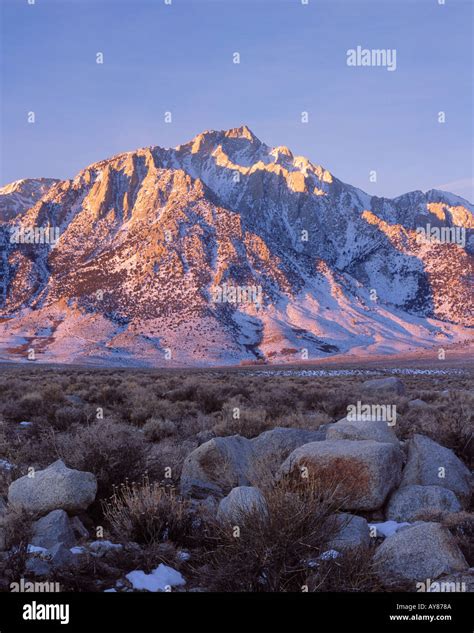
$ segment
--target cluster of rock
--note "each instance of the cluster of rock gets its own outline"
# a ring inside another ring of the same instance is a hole
[[[315,430],[292,428],[274,428],[252,439],[236,435],[208,439],[189,454],[183,466],[181,478],[181,494],[215,513],[219,521],[237,523],[243,512],[257,512],[264,516],[269,510],[265,495],[259,487],[263,475],[266,484],[284,479],[329,482],[336,480],[340,511],[330,517],[334,524],[327,547],[331,557],[355,548],[374,549],[374,558],[383,584],[432,581],[454,574],[470,575],[468,565],[451,532],[438,521],[447,514],[459,512],[468,507],[471,493],[471,473],[451,450],[422,435],[416,434],[406,442],[400,442],[391,426],[379,419],[343,419]],[[96,500],[97,480],[93,474],[70,469],[61,461],[56,461],[47,468],[13,481],[8,490],[8,507],[0,498],[0,552],[6,548],[2,518],[11,506],[35,515],[26,570],[34,575],[45,576],[56,568],[74,567],[81,552],[100,557],[122,545],[103,540],[90,542],[90,535],[78,516]],[[367,391],[391,391],[399,395],[404,393],[403,386],[396,377],[364,383]],[[133,579],[154,587],[169,577],[169,569],[156,569],[153,577],[133,575]]]
[[[405,443],[399,441],[393,429],[385,421],[369,420],[350,420],[346,418],[316,431],[297,429],[275,428],[252,439],[236,436],[213,438],[197,448],[185,460],[181,478],[181,494],[204,500],[210,494],[218,501],[217,515],[221,520],[236,521],[242,512],[252,510],[267,511],[265,498],[258,486],[258,480],[263,468],[275,480],[284,477],[301,477],[303,472],[310,479],[328,482],[335,473],[341,474],[337,489],[341,500],[340,507],[343,512],[335,515],[342,527],[328,546],[337,551],[376,544],[375,558],[381,578],[385,583],[421,581],[468,570],[468,565],[451,532],[437,521],[448,513],[458,512],[467,507],[471,492],[471,473],[451,450],[418,433]],[[399,395],[403,393],[403,385],[397,378],[367,381],[367,390],[393,390]],[[384,531],[377,531],[377,523],[369,524],[366,517],[372,516],[380,518],[384,515],[393,527],[383,542]]]
[[[53,569],[74,566],[76,559],[74,550],[78,538],[88,538],[89,534],[77,514],[85,510],[94,502],[97,491],[97,480],[93,474],[68,468],[62,461],[58,460],[43,470],[33,472],[12,482],[8,492],[8,505],[37,517],[32,526],[32,534],[28,548],[29,557],[26,566],[26,570],[36,575],[46,575]],[[0,549],[5,548],[5,540],[2,536],[2,525],[0,520]],[[8,512],[8,506],[4,506],[3,513]]]
[[[35,517],[27,550],[26,573],[39,577],[48,577],[57,570],[74,571],[80,564],[82,555],[98,558],[106,557],[115,551],[122,550],[130,552],[140,547],[135,543],[113,543],[103,538],[91,541],[89,533],[77,514],[82,513],[95,501],[97,490],[97,481],[94,474],[68,468],[62,461],[58,460],[46,468],[20,478],[11,483],[8,493],[8,506],[0,498],[0,553],[8,547],[4,536],[3,519],[11,508],[22,510]],[[141,590],[154,591],[167,591],[172,587],[184,585],[185,581],[177,571],[161,563],[150,575],[140,570],[135,570],[125,575],[125,580],[118,580],[115,587],[105,590],[109,592]],[[186,556],[181,552],[183,561]]]

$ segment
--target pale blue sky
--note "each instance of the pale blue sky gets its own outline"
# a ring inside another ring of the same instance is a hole
[[[373,194],[392,197],[414,189],[444,187],[473,201],[473,1],[448,0],[441,7],[436,0],[309,0],[307,7],[298,0],[173,0],[170,7],[160,0],[37,0],[31,7],[26,0],[2,0],[2,159],[0,185],[24,177],[72,177],[88,164],[120,152],[150,145],[172,146],[185,142],[205,129],[224,129],[246,123],[260,139],[271,145],[284,145],[329,169],[338,177]],[[372,49],[397,49],[397,69],[392,73],[383,68],[347,67],[346,51],[359,45]],[[36,124],[27,124],[27,111],[36,112]],[[300,123],[301,111],[309,111],[309,124]],[[369,183],[369,170],[377,170],[377,183]],[[446,111],[446,124],[436,122],[440,110]],[[231,63],[235,50],[241,54],[241,65]],[[164,123],[164,111],[172,111],[173,123]],[[96,64],[96,52],[104,53],[104,65]]]

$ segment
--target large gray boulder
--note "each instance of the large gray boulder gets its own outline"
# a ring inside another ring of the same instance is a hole
[[[396,377],[387,377],[385,378],[373,379],[363,382],[362,387],[363,391],[374,394],[392,394],[402,396],[406,393],[405,387],[402,381]]]
[[[217,519],[221,521],[232,521],[237,522],[245,515],[256,511],[266,515],[267,509],[267,504],[264,495],[257,487],[241,486],[235,488],[224,498],[219,503],[217,514]]]
[[[326,547],[340,552],[350,550],[356,548],[368,548],[370,544],[370,535],[368,523],[363,517],[345,513],[339,513],[329,518],[336,523],[336,531],[334,536],[328,543]]]
[[[31,544],[48,549],[60,543],[68,547],[75,545],[75,537],[68,515],[64,510],[59,509],[52,511],[45,516],[36,521],[33,525],[33,532]]]
[[[261,466],[260,470],[268,470],[272,472],[278,469],[291,452],[298,447],[311,442],[317,441],[321,441],[325,439],[325,432],[321,430],[309,430],[294,428],[289,428],[277,427],[259,435],[259,436],[250,440],[252,448],[255,470],[258,470],[257,463]]]
[[[209,495],[221,497],[229,493],[233,488],[241,486],[250,486],[263,478],[274,475],[283,461],[296,447],[311,441],[316,441],[324,438],[324,432],[299,429],[275,428],[249,440],[238,435],[213,438],[202,444],[190,453],[184,462],[181,478],[181,491],[183,495],[199,498],[205,498]]]
[[[393,494],[389,500],[386,512],[386,518],[400,522],[404,521],[413,522],[422,518],[429,513],[444,513],[457,512],[461,511],[462,507],[456,496],[451,490],[438,486],[429,486],[412,485],[397,489]]]
[[[417,485],[430,486],[441,486],[454,492],[463,505],[469,502],[471,491],[471,475],[469,470],[452,450],[442,446],[425,436],[416,433],[408,442],[408,458],[403,474],[401,486]]]
[[[216,437],[203,444],[190,453],[184,462],[181,477],[181,491],[183,495],[204,498],[211,494],[217,496],[225,495],[233,488],[239,486],[247,486],[251,484],[253,461],[252,463],[253,453],[250,439],[236,435],[225,437]]]
[[[336,496],[340,500],[342,509],[351,510],[376,510],[383,505],[388,495],[400,482],[403,454],[399,448],[391,443],[382,443],[371,440],[352,441],[348,440],[328,440],[320,442],[313,442],[295,449],[282,465],[280,472],[282,476],[288,475],[302,480],[306,477],[320,481],[322,488],[337,484]]]
[[[392,427],[388,426],[387,421],[373,420],[351,420],[343,417],[343,419],[329,426],[326,433],[326,438],[329,440],[343,439],[354,440],[372,440],[384,443],[392,443],[398,446],[399,442],[394,432]]]
[[[92,473],[84,472],[67,468],[62,461],[58,460],[43,470],[36,471],[33,477],[23,476],[10,484],[8,494],[9,502],[13,505],[35,514],[42,515],[56,509],[62,509],[69,512],[76,512],[87,508],[95,499],[97,488],[97,479]]]
[[[409,527],[402,528],[395,534],[385,539],[381,545],[377,548],[374,559],[377,566],[379,575],[383,582],[387,584],[402,581],[424,581],[428,578],[435,579],[444,574],[468,570],[468,565],[455,540],[447,528],[437,523],[429,522],[418,522]]]

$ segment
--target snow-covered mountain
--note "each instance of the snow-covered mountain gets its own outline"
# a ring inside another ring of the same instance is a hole
[[[412,192],[392,200],[374,197],[340,181],[323,167],[283,147],[269,148],[245,126],[225,131],[207,131],[178,148],[151,147],[121,154],[87,167],[72,180],[25,180],[0,189],[0,231],[6,236],[3,263],[4,296],[0,311],[0,357],[21,359],[33,348],[37,360],[156,365],[227,364],[259,359],[278,361],[309,359],[337,353],[367,354],[400,351],[418,347],[443,346],[468,339],[473,322],[472,298],[473,256],[469,240],[474,233],[473,205],[444,191]],[[451,240],[420,239],[419,226],[450,230]]]
[[[0,188],[0,222],[4,222],[14,218],[35,204],[42,196],[46,194],[51,187],[59,181],[55,179],[41,178],[35,179],[22,179],[9,184],[4,187]]]

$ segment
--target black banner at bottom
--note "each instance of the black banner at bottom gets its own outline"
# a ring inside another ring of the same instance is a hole
[[[97,594],[75,593],[13,593],[0,595],[0,633],[56,632],[79,633],[285,633],[350,633],[361,630],[365,633],[418,632],[472,633],[472,594],[464,593],[411,594],[407,593],[360,593],[242,594],[192,593],[119,593]]]

